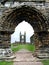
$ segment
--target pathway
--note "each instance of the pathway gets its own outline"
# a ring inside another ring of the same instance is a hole
[[[14,64],[12,65],[44,65],[40,62],[37,62],[37,58],[35,57],[33,57],[32,52],[29,51],[25,49],[22,49],[20,50],[14,54],[16,58],[12,61],[14,61]]]

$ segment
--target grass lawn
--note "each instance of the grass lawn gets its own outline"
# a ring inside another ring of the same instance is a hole
[[[15,52],[21,49],[26,49],[33,52],[35,51],[35,46],[30,44],[22,44],[24,45],[21,44],[14,47],[12,44],[11,47],[12,51]]]
[[[13,65],[13,62],[9,61],[0,61],[0,65]]]
[[[42,61],[43,65],[49,65],[49,60],[44,60]]]

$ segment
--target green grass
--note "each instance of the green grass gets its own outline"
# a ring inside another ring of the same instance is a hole
[[[9,61],[0,61],[0,65],[13,65],[13,62]]]
[[[30,44],[22,44],[24,45],[18,44],[20,45],[16,45],[15,48],[12,44],[11,47],[12,51],[15,52],[21,49],[26,49],[33,52],[35,51],[35,46]]]
[[[49,65],[49,60],[44,60],[42,61],[43,65]]]
[[[26,44],[25,46],[24,44],[24,48],[30,51],[34,52],[35,50],[35,46],[30,44]]]

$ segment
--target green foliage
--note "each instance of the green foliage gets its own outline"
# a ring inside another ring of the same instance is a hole
[[[13,62],[9,61],[0,61],[0,65],[13,65]]]
[[[49,60],[44,60],[42,61],[43,65],[49,65]]]
[[[26,49],[33,52],[35,51],[35,46],[30,44],[20,44],[15,46],[11,45],[11,48],[14,53],[15,52],[21,49]]]

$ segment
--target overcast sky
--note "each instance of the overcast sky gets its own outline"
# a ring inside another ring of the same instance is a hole
[[[11,35],[11,43],[15,42],[16,41],[20,41],[20,31],[22,35],[23,34],[24,34],[25,31],[26,33],[26,42],[30,42],[30,38],[34,33],[34,31],[31,25],[28,23],[24,21],[22,22],[15,28],[15,32]]]

